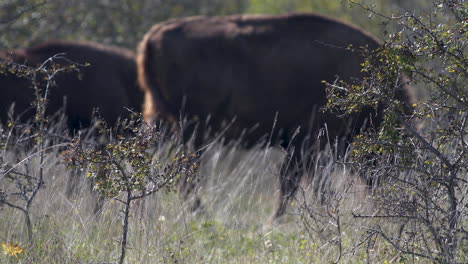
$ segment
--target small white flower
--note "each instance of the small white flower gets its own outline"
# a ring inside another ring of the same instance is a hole
[[[158,221],[163,222],[167,221],[166,220],[165,216],[161,215],[158,219]]]
[[[268,249],[272,247],[272,244],[271,240],[265,240],[264,243],[265,248]]]

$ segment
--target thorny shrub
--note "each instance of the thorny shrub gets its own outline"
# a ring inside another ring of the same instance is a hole
[[[339,109],[344,115],[352,113],[364,107],[379,107],[383,117],[382,126],[367,131],[354,139],[352,153],[353,168],[358,174],[365,175],[374,182],[379,182],[372,195],[377,211],[370,215],[351,213],[357,219],[385,219],[387,223],[400,224],[398,231],[391,231],[379,221],[372,222],[365,237],[361,241],[361,245],[371,245],[381,239],[399,253],[403,259],[424,259],[439,263],[465,263],[468,258],[467,246],[468,200],[468,143],[467,139],[468,99],[468,60],[466,48],[468,41],[468,3],[463,1],[443,0],[435,2],[431,13],[419,17],[410,12],[397,16],[389,17],[374,11],[372,7],[361,5],[369,12],[387,19],[387,23],[399,23],[402,29],[396,33],[387,33],[384,46],[376,52],[369,52],[369,59],[363,63],[363,70],[369,74],[360,86],[343,83],[329,84],[327,90],[329,97],[328,109]],[[411,114],[395,96],[395,91],[407,83],[421,88],[429,96],[419,99]]]

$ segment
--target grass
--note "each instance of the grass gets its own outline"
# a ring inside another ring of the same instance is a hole
[[[320,152],[315,163],[306,174],[317,175],[305,181],[287,215],[273,223],[271,218],[278,193],[278,173],[284,154],[278,147],[266,148],[258,145],[247,151],[237,143],[227,144],[215,143],[203,154],[199,176],[201,180],[196,192],[202,201],[202,209],[195,214],[190,211],[190,201],[183,201],[176,192],[161,192],[134,203],[131,212],[128,253],[125,263],[333,263],[337,261],[341,263],[385,263],[391,260],[395,263],[401,257],[386,244],[378,241],[371,245],[360,242],[368,230],[367,226],[372,220],[352,218],[351,213],[373,213],[372,202],[367,197],[367,188],[356,178],[331,158],[328,151]],[[39,156],[33,156],[24,148],[5,150],[3,163],[17,164],[16,171],[32,174],[39,172],[39,167],[43,168],[45,185],[39,192],[31,208],[34,242],[29,246],[23,215],[19,210],[4,206],[0,212],[0,243],[16,243],[25,251],[15,256],[0,253],[0,263],[114,263],[119,257],[119,241],[122,226],[121,205],[113,199],[104,201],[99,213],[95,213],[97,195],[91,190],[86,170],[79,171],[66,168],[60,161],[62,148],[52,148],[46,151],[42,165]],[[0,189],[5,192],[17,188],[14,182],[1,178]],[[168,148],[169,141],[156,148],[156,155],[162,157]],[[396,228],[388,223],[386,228]]]

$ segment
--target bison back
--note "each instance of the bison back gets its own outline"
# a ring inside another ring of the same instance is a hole
[[[327,103],[324,81],[332,83],[337,80],[344,80],[348,82],[357,82],[362,79],[361,64],[364,59],[362,49],[376,50],[381,44],[377,39],[357,27],[329,18],[311,14],[293,14],[279,16],[261,15],[241,15],[221,17],[194,17],[170,20],[156,25],[147,33],[140,44],[137,58],[140,84],[145,91],[145,117],[150,120],[159,114],[173,120],[184,115],[202,120],[210,116],[213,124],[219,124],[225,120],[237,119],[235,126],[242,128],[258,127],[253,140],[261,134],[270,132],[276,112],[278,114],[277,127],[293,130],[299,126],[315,132],[326,122],[332,137],[348,133],[348,127],[361,127],[370,111],[364,111],[354,118],[343,120],[332,114],[319,111]]]

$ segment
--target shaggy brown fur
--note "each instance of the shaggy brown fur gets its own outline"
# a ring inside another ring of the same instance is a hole
[[[292,14],[278,16],[262,15],[240,15],[221,17],[193,17],[171,20],[155,25],[146,35],[140,44],[137,56],[139,81],[145,92],[144,117],[150,121],[159,115],[171,120],[178,120],[181,115],[204,122],[210,114],[210,124],[216,131],[224,120],[237,119],[226,135],[230,138],[238,137],[240,131],[254,127],[246,135],[246,141],[252,143],[271,131],[275,113],[279,113],[276,126],[285,132],[280,136],[284,147],[293,142],[297,147],[308,138],[310,143],[314,142],[321,128],[326,124],[330,138],[348,138],[370,124],[369,119],[375,124],[380,123],[380,116],[365,109],[352,118],[342,119],[331,113],[324,113],[318,110],[327,103],[324,81],[333,82],[338,79],[350,82],[361,80],[363,76],[360,64],[364,61],[360,48],[377,49],[381,44],[377,39],[357,27],[326,17],[310,14]],[[281,196],[276,216],[282,215],[289,201],[297,189],[301,176],[294,167],[301,160],[300,153],[296,150],[291,163],[285,162],[281,175]],[[411,94],[402,90],[397,95],[410,103]],[[301,132],[291,143],[293,133],[300,125]]]
[[[102,118],[112,125],[116,122],[117,118],[127,116],[128,112],[124,107],[140,111],[143,100],[143,92],[138,88],[137,81],[136,64],[133,52],[125,49],[93,43],[58,41],[52,41],[30,48],[0,52],[0,60],[36,67],[54,55],[64,53],[63,57],[67,59],[55,59],[53,62],[62,66],[70,65],[70,61],[79,64],[90,64],[86,67],[79,67],[79,74],[75,71],[67,71],[58,73],[54,79],[56,85],[50,88],[46,114],[53,114],[62,107],[66,96],[66,107],[65,112],[68,117],[69,128],[74,129],[89,126],[94,108],[98,108]],[[14,74],[0,74],[0,119],[4,122],[7,118],[7,111],[13,102],[15,105],[14,113],[21,114],[21,120],[26,120],[34,116],[35,112],[31,107],[31,102],[35,99],[31,81],[23,77],[19,77]]]

